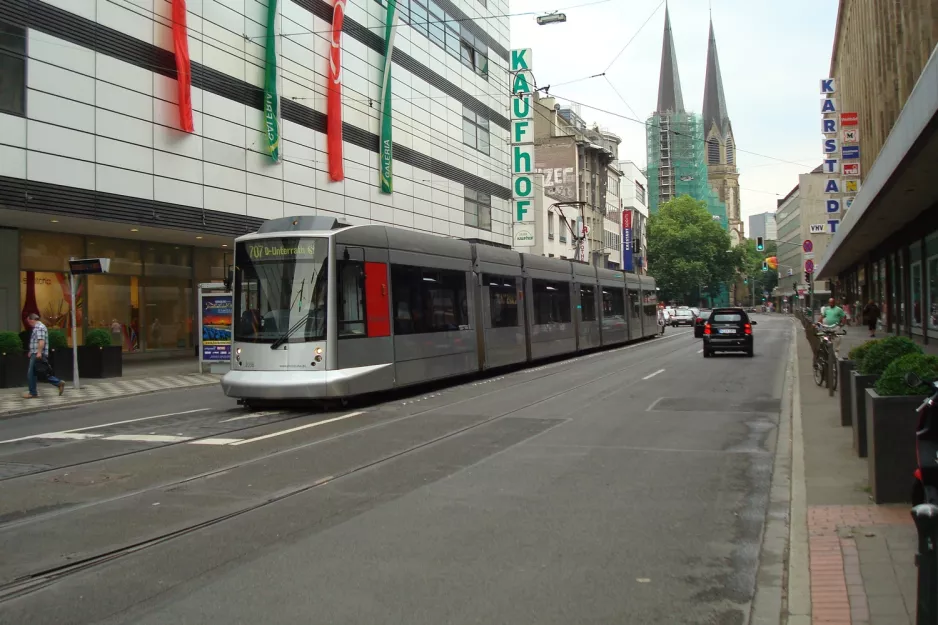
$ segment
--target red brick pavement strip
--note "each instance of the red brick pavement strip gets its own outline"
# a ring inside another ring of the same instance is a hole
[[[874,506],[810,506],[808,510],[809,562],[813,623],[828,625],[869,625],[869,612],[866,595],[860,571],[859,556],[855,540],[851,538],[841,538],[838,534],[838,529],[881,525],[908,524],[913,522],[907,510]]]

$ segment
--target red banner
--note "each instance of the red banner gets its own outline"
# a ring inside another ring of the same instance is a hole
[[[183,131],[192,133],[194,130],[191,99],[191,68],[188,48],[187,27],[186,19],[187,15],[185,0],[172,0],[172,27],[178,88],[178,97],[180,116],[180,126]]]
[[[631,210],[627,209],[622,212],[622,223],[623,229],[632,229],[632,214]]]
[[[329,62],[329,76],[327,100],[327,146],[330,178],[334,181],[340,181],[344,179],[343,159],[343,141],[341,99],[341,39],[346,0],[335,0],[334,12],[332,23],[332,35]]]

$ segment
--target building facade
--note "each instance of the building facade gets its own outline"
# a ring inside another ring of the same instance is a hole
[[[814,262],[825,253],[829,238],[812,232],[825,225],[827,217],[825,205],[825,185],[828,177],[818,168],[811,173],[799,175],[799,183],[786,197],[779,201],[775,215],[778,268],[778,288],[774,296],[778,298],[788,298],[788,303],[797,302],[798,309],[810,305],[817,309],[831,294],[830,286],[826,280],[807,280],[805,275],[806,261]],[[812,252],[806,252],[803,245],[806,240],[812,241]]]
[[[836,231],[828,235],[830,242],[817,267],[819,277],[833,279],[837,296],[848,302],[873,302],[880,308],[882,328],[890,333],[911,336],[925,343],[938,339],[938,192],[933,182],[938,151],[938,10],[932,0],[912,0],[895,4],[864,0],[840,0],[829,77],[834,91],[820,97],[835,98],[839,115],[850,114],[858,132],[860,188],[848,209],[842,214]]]
[[[747,236],[750,240],[755,240],[759,237],[763,237],[766,241],[775,241],[778,236],[778,232],[776,220],[777,213],[769,212],[749,216],[749,222]]]
[[[348,223],[380,223],[505,246],[510,246],[508,131],[508,1],[447,0],[400,2],[390,83],[393,154],[393,193],[382,193],[379,184],[379,132],[387,8],[378,0],[351,0],[345,4],[344,31],[336,38],[340,49],[343,179],[336,181],[330,175],[327,133],[333,5],[325,1],[280,0],[270,13],[267,0],[245,3],[189,2],[187,14],[193,132],[182,131],[170,2],[159,0],[12,0],[0,4],[2,94],[0,107],[0,330],[19,330],[26,313],[39,312],[50,327],[67,327],[71,302],[64,283],[68,257],[105,256],[113,259],[111,274],[83,279],[77,302],[80,331],[108,328],[128,352],[173,351],[192,353],[196,284],[223,279],[231,263],[232,238],[255,229],[263,220],[292,215],[327,215]],[[279,160],[271,158],[264,108],[265,75],[273,64],[279,98]],[[272,14],[274,55],[266,49]]]
[[[619,161],[618,166],[621,173],[621,201],[623,215],[627,211],[631,212],[632,234],[632,269],[633,273],[648,274],[647,249],[647,222],[649,215],[647,191],[647,180],[643,171],[633,161]]]

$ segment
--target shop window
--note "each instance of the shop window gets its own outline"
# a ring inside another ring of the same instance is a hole
[[[534,323],[538,325],[553,323],[569,323],[571,319],[571,307],[569,285],[565,282],[557,282],[542,280],[532,280],[533,294]]]
[[[629,306],[629,312],[630,318],[637,321],[640,317],[642,313],[642,309],[638,292],[630,289],[628,290]]]
[[[938,256],[931,256],[927,262],[927,286],[928,308],[928,329],[934,331],[938,331]]]
[[[147,325],[145,349],[150,350],[185,349],[192,346],[193,320],[191,313],[192,289],[190,280],[167,277],[156,277],[146,276],[144,280],[144,295],[146,307],[145,321]]]
[[[392,293],[395,335],[418,334],[462,330],[469,329],[466,273],[459,271],[444,270],[398,265],[392,265]]]
[[[364,264],[359,261],[337,261],[338,286],[337,321],[339,338],[367,337],[367,331],[365,317],[365,291]]]
[[[912,327],[922,328],[922,262],[916,262],[911,265],[911,285]]]
[[[582,321],[596,321],[596,312],[595,289],[593,286],[588,286],[580,285],[580,295],[581,317]]]
[[[68,272],[68,258],[85,258],[85,242],[83,237],[66,234],[51,232],[20,231],[20,268],[26,270],[60,272]]]
[[[88,257],[111,258],[110,274],[142,275],[141,245],[139,241],[92,237],[88,237],[87,250]]]
[[[68,273],[62,272],[20,271],[20,292],[21,330],[29,328],[24,321],[30,313],[40,314],[40,319],[47,328],[60,330],[66,333],[69,345],[72,346],[71,295]],[[83,341],[82,327],[84,319],[86,286],[84,280],[79,280],[75,290],[78,307],[76,312],[79,344]]]
[[[167,245],[155,243],[144,243],[144,265],[145,275],[150,276],[173,277],[191,280],[193,271],[192,266],[192,248],[185,246]]]
[[[26,113],[26,28],[0,21],[0,112],[24,117]]]
[[[625,306],[623,289],[611,287],[603,287],[602,291],[603,307],[603,315],[604,319],[625,319]]]
[[[492,327],[519,327],[519,320],[516,282],[516,278],[493,275],[483,275],[483,284],[489,288],[489,302],[491,323]]]
[[[118,337],[124,351],[136,351],[141,348],[140,333],[140,298],[138,277],[107,274],[87,276],[89,296],[87,306],[88,315],[87,330],[104,329],[112,334],[112,343],[117,344]]]

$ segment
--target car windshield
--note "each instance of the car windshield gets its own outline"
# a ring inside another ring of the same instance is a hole
[[[324,238],[301,238],[296,237],[253,240],[237,243],[235,254],[235,341],[272,344],[289,332],[288,342],[301,342],[325,339],[326,330],[327,256],[328,240]]]

